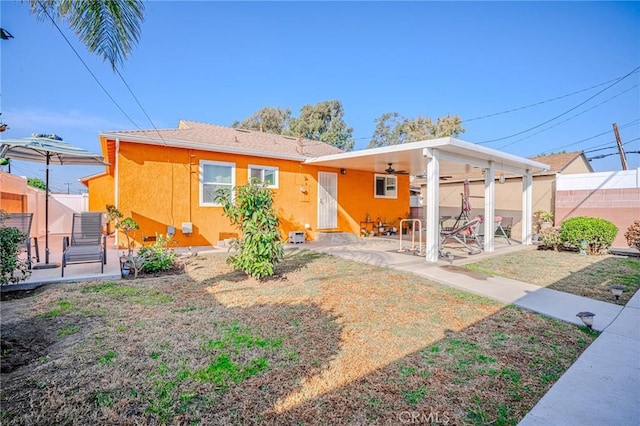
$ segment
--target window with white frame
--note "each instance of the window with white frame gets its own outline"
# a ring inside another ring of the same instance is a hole
[[[381,175],[375,174],[375,192],[374,194],[375,198],[397,198],[397,177],[388,175]]]
[[[216,192],[221,189],[228,189],[230,197],[233,197],[233,192],[235,184],[235,163],[200,160],[200,206],[220,206],[220,204],[215,202]]]
[[[269,188],[278,188],[278,167],[265,166],[255,165],[248,165],[248,174],[249,182],[256,178],[259,183],[263,183]]]

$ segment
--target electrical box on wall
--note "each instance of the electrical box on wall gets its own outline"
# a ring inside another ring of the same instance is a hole
[[[182,233],[185,234],[191,234],[193,231],[193,226],[192,222],[183,222],[182,225]]]
[[[289,243],[292,244],[303,244],[305,241],[305,233],[302,231],[290,231],[289,234]]]

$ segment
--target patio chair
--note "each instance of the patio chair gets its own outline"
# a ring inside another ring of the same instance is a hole
[[[62,273],[62,277],[64,277],[64,270],[66,266],[70,264],[91,263],[101,263],[101,273],[104,273],[104,266],[107,262],[106,253],[106,235],[102,233],[102,213],[84,212],[84,213],[73,213],[72,231],[70,237],[66,236],[63,238]]]
[[[494,236],[499,237],[504,237],[507,241],[510,246],[512,244],[509,237],[502,224],[504,223],[508,230],[510,235],[513,218],[512,217],[506,218],[499,216],[494,216]],[[482,217],[477,235],[481,244],[485,236],[484,227],[484,221]]]
[[[10,213],[8,217],[2,222],[2,227],[13,227],[18,229],[22,233],[26,235],[25,241],[17,247],[21,250],[26,250],[27,256],[28,268],[32,270],[32,247],[30,233],[31,226],[33,217],[33,213]],[[36,261],[39,262],[39,254],[38,241],[36,237],[33,237],[34,243]]]
[[[510,242],[511,235],[511,231],[513,223],[513,217],[502,217],[500,223],[497,223],[496,230],[496,236],[503,236],[511,246],[511,240]]]
[[[440,245],[441,249],[444,244],[447,240],[452,239],[456,241],[466,248],[471,255],[480,253],[482,251],[482,247],[476,234],[475,235],[475,230],[482,220],[479,218],[474,218],[474,219],[463,225],[453,229],[448,230],[444,229],[440,231]],[[475,248],[471,246],[469,241],[473,241],[479,248]]]

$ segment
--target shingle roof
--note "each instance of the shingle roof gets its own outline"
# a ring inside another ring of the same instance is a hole
[[[193,144],[200,148],[207,146],[212,148],[219,147],[232,152],[236,150],[240,153],[254,152],[273,154],[274,158],[279,155],[292,156],[315,157],[344,152],[338,148],[323,142],[287,136],[221,126],[185,120],[180,120],[177,129],[114,131],[100,132],[111,137],[116,136],[125,141],[139,142],[160,143],[172,146],[177,145],[181,146]]]
[[[582,151],[577,151],[573,152],[563,153],[544,155],[529,158],[532,160],[547,164],[551,167],[546,173],[547,174],[551,172],[555,173],[557,172],[561,172],[572,162],[577,158],[583,154]]]

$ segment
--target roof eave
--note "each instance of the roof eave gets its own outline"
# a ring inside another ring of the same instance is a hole
[[[237,147],[238,148],[218,145],[212,145],[200,143],[188,142],[170,139],[160,139],[137,137],[115,133],[100,133],[99,135],[108,139],[120,139],[120,141],[128,142],[141,143],[160,146],[168,146],[180,148],[193,149],[211,152],[221,152],[235,154],[297,161],[303,161],[309,157],[299,154],[286,154],[267,151],[249,149]]]

